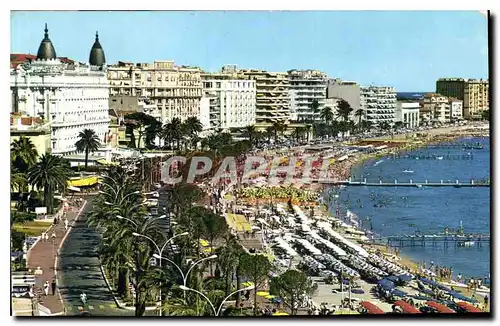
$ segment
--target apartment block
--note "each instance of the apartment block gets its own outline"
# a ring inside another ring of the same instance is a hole
[[[275,122],[287,123],[290,119],[289,92],[289,82],[287,73],[279,72],[270,72],[262,70],[247,69],[237,70],[244,78],[256,81],[255,82],[256,92],[256,124],[271,124]]]
[[[151,105],[149,114],[156,117],[162,121],[162,123],[166,123],[176,117],[183,121],[192,116],[200,117],[200,103],[202,96],[202,88],[201,69],[197,67],[181,66],[175,65],[173,61],[156,61],[152,64],[148,63],[139,63],[135,64],[121,61],[114,65],[108,66],[108,77],[110,86],[110,96],[124,95],[129,96],[137,96],[142,103],[146,105]]]
[[[316,121],[320,119],[320,113],[325,104],[326,97],[327,83],[328,80],[326,74],[317,70],[288,70],[289,88],[290,110],[290,119],[294,121]],[[316,100],[318,104],[317,110],[313,110],[313,104]]]
[[[354,112],[361,108],[361,93],[360,86],[356,82],[352,81],[343,81],[339,79],[331,79],[327,81],[327,98],[339,98],[343,99],[348,102],[353,109],[353,113]]]
[[[379,86],[368,86],[360,88],[361,97],[360,102],[361,107],[365,112],[365,119],[374,125],[378,125],[382,122],[386,122],[392,124],[395,120],[396,102],[397,102],[395,89],[393,87]]]
[[[208,129],[213,131],[218,130],[228,131],[233,128],[243,128],[256,123],[256,80],[244,79],[244,76],[238,75],[237,71],[231,66],[224,66],[220,73],[208,73],[202,75],[203,83],[203,94],[209,101],[209,106]]]
[[[428,122],[449,122],[451,118],[451,112],[449,100],[447,97],[440,94],[434,93],[428,93],[424,95],[423,106],[421,112],[421,120]]]
[[[463,101],[463,116],[468,119],[471,118],[476,118],[481,116],[482,111],[489,110],[489,81],[481,79],[444,78],[440,78],[436,83],[436,93],[438,93],[448,97],[452,97]]]

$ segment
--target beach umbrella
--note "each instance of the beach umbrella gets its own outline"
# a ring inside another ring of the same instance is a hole
[[[408,294],[402,291],[397,289],[393,289],[391,292],[391,294],[399,297],[406,297],[407,295]]]
[[[387,290],[392,289],[395,287],[394,283],[388,280],[384,279],[383,279],[378,282],[378,285],[382,287],[382,288]]]
[[[270,299],[271,302],[276,303],[281,303],[282,301],[282,299],[277,297]]]

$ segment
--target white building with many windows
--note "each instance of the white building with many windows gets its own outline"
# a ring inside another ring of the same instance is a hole
[[[256,121],[256,89],[254,80],[236,79],[230,74],[219,73],[221,74],[207,74],[203,75],[203,86],[204,96],[209,99],[210,112],[209,123],[209,129],[213,131],[218,130],[227,131],[233,128],[243,128],[250,125],[254,125]]]
[[[288,70],[289,87],[290,109],[290,120],[297,121],[316,121],[320,119],[320,113],[325,104],[327,89],[327,82],[328,80],[326,74],[317,70]]]
[[[89,64],[73,63],[64,62],[56,56],[55,49],[48,35],[48,30],[46,25],[44,38],[41,43],[36,58],[32,61],[27,61],[10,70],[10,87],[12,99],[12,112],[22,116],[42,118],[43,124],[51,127],[51,150],[53,154],[65,155],[77,153],[75,144],[78,139],[78,134],[85,129],[92,129],[103,142],[109,127],[108,104],[109,90],[104,54],[97,35],[90,53]]]
[[[377,86],[369,86],[367,87],[361,87],[361,107],[365,112],[365,119],[375,125],[386,122],[392,125],[395,120],[396,102],[396,92],[393,87]]]

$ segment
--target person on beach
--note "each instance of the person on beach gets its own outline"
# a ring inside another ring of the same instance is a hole
[[[50,286],[48,281],[47,280],[44,284],[44,290],[45,296],[48,296],[49,294],[49,286]]]

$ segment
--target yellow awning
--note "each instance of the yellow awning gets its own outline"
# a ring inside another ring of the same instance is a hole
[[[76,179],[68,181],[68,186],[73,187],[91,186],[96,184],[99,182],[99,178],[96,176],[90,176],[92,177],[88,177]]]
[[[209,246],[209,242],[208,241],[204,239],[200,239],[200,245],[204,247]]]
[[[253,282],[250,282],[249,281],[241,283],[244,287],[249,287],[254,285]]]
[[[285,312],[277,312],[272,314],[274,315],[272,316],[288,316],[289,314]]]
[[[268,295],[264,297],[267,299],[271,299],[276,298],[276,296],[272,295]]]
[[[265,297],[269,295],[270,295],[270,293],[266,291],[258,291],[257,294],[257,296]]]

